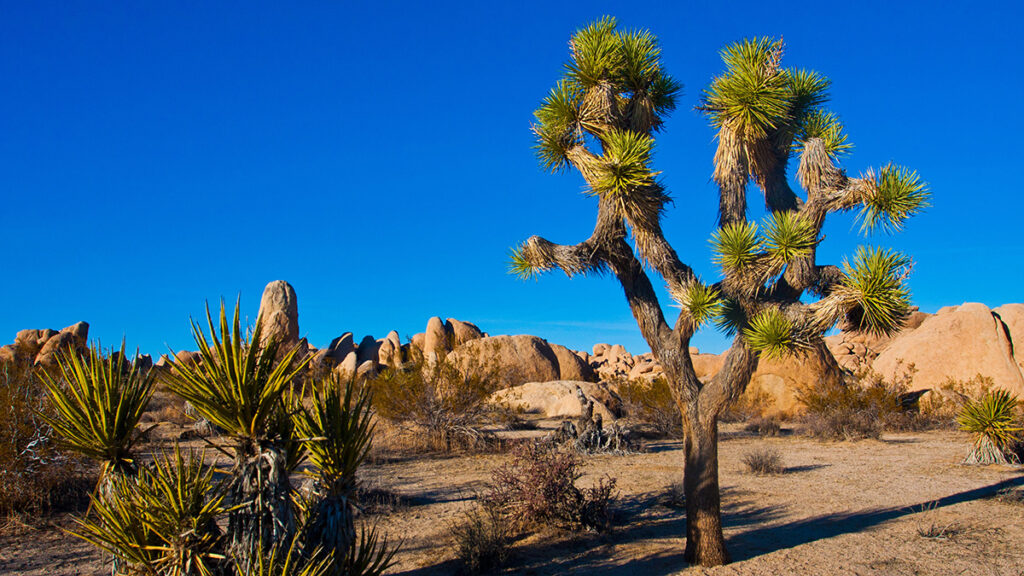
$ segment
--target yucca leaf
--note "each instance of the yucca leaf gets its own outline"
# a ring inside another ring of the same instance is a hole
[[[909,311],[910,303],[910,293],[904,282],[909,273],[911,262],[906,256],[894,251],[869,247],[859,247],[852,264],[845,260],[842,266],[844,277],[833,293],[845,302],[848,319],[856,329],[876,334],[891,335],[900,329]]]
[[[803,154],[806,150],[806,144],[812,139],[820,139],[823,144],[823,149],[831,160],[836,161],[839,156],[848,152],[854,146],[847,142],[847,136],[843,131],[843,127],[839,119],[835,114],[817,109],[808,114],[800,124],[795,143],[794,151],[799,154]]]
[[[619,47],[621,55],[620,78],[627,88],[634,91],[641,90],[647,90],[649,86],[659,75],[659,67],[660,49],[656,38],[648,31],[642,29],[618,33]]]
[[[743,330],[744,339],[752,349],[759,351],[762,357],[770,359],[783,357],[793,352],[799,344],[795,332],[795,327],[778,308],[769,307],[756,314],[751,320],[749,326]]]
[[[713,320],[716,327],[728,336],[732,336],[739,332],[748,320],[746,314],[739,302],[731,298],[721,298],[718,310],[718,314]]]
[[[248,337],[241,333],[239,302],[235,308],[233,320],[229,325],[224,305],[222,301],[219,320],[219,335],[208,306],[206,310],[210,336],[206,335],[197,323],[192,322],[193,335],[199,350],[201,360],[197,363],[187,363],[173,360],[167,383],[170,390],[191,404],[197,414],[224,430],[230,436],[251,441],[259,441],[274,436],[276,418],[286,389],[305,367],[309,360],[295,361],[296,349],[292,349],[277,360],[278,343],[272,341],[262,342],[262,318],[258,319],[252,335]]]
[[[1015,421],[1015,412],[1018,402],[1017,398],[1005,390],[991,390],[980,399],[968,401],[962,409],[957,419],[960,429],[975,435],[975,444],[984,439],[988,441],[998,449],[1005,450],[1021,438],[1019,434],[1023,429]]]
[[[878,228],[890,233],[900,231],[907,219],[921,212],[927,207],[930,194],[926,185],[915,171],[889,164],[876,175],[870,170],[864,178],[869,183],[868,192],[862,203],[862,209],[859,215],[862,222],[862,232],[872,232]]]
[[[654,140],[645,134],[629,130],[612,129],[602,136],[602,140],[605,146],[605,152],[597,168],[593,192],[602,195],[625,195],[637,188],[652,185],[658,173],[650,170],[649,165],[653,151]]]
[[[66,448],[100,462],[105,470],[129,471],[135,467],[132,450],[137,438],[134,433],[153,393],[154,373],[142,374],[137,362],[126,364],[125,347],[123,342],[119,351],[109,353],[105,358],[98,346],[91,346],[83,356],[73,351],[57,354],[57,371],[44,373],[44,381],[54,412],[38,414],[56,432],[60,443]]]
[[[567,66],[569,78],[586,89],[610,80],[622,62],[622,55],[619,38],[615,31],[617,23],[614,17],[606,16],[575,33],[570,41],[571,59]]]
[[[542,272],[546,270],[535,265],[526,257],[525,248],[525,244],[521,244],[509,250],[509,258],[508,271],[523,280],[535,278]]]
[[[791,105],[793,96],[788,75],[781,73],[778,66],[782,51],[782,42],[768,38],[755,38],[727,46],[721,53],[727,68],[726,72],[713,80],[709,88],[704,91],[702,109],[710,115],[713,123],[716,127],[728,129],[747,141],[763,140],[778,127],[791,121]]]
[[[313,468],[305,472],[326,486],[330,486],[337,490],[350,491],[356,488],[356,472],[369,453],[373,430],[371,421],[370,396],[367,388],[358,389],[352,380],[333,375],[325,381],[313,384],[311,392],[311,405],[296,414],[294,420],[296,431],[304,440]]]
[[[761,253],[763,247],[758,236],[758,229],[756,223],[750,222],[729,223],[715,232],[711,241],[715,263],[719,265],[726,275],[743,273],[755,265]]]
[[[699,281],[694,281],[687,284],[680,290],[672,294],[678,305],[689,317],[695,329],[699,328],[712,319],[718,317],[720,308],[722,302],[719,290],[712,286],[705,285]]]
[[[818,241],[816,231],[810,222],[795,212],[775,212],[771,216],[763,231],[765,251],[779,264],[787,264],[810,253]]]

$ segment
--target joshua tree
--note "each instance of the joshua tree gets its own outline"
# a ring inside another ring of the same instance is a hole
[[[619,31],[613,18],[604,18],[573,34],[566,71],[535,113],[536,148],[542,167],[554,172],[572,168],[580,172],[599,208],[591,237],[575,245],[560,245],[535,236],[513,249],[511,269],[524,277],[559,268],[569,276],[610,271],[618,279],[645,340],[665,372],[684,422],[684,484],[687,512],[686,560],[711,566],[728,562],[721,527],[717,458],[717,417],[744,391],[760,358],[800,352],[828,356],[820,335],[842,319],[856,329],[887,333],[899,329],[909,309],[909,293],[904,284],[911,262],[899,253],[866,247],[841,266],[818,264],[816,249],[826,214],[859,207],[865,230],[900,230],[905,219],[925,207],[928,193],[916,173],[890,165],[852,179],[837,163],[849,146],[837,117],[824,109],[829,81],[815,72],[782,68],[783,43],[770,39],[745,40],[722,50],[726,71],[712,80],[700,107],[718,131],[713,178],[719,189],[718,228],[711,238],[723,279],[705,285],[666,241],[660,219],[670,198],[652,167],[653,137],[675,106],[681,86],[661,69],[658,41],[647,31]],[[734,337],[720,371],[707,381],[698,380],[687,348],[695,331],[709,320]],[[673,326],[666,319],[647,271],[658,272],[681,311]],[[746,193],[750,180],[762,191],[769,216],[761,228],[747,219]],[[796,176],[805,194],[797,195],[788,184],[789,159],[798,157]]]

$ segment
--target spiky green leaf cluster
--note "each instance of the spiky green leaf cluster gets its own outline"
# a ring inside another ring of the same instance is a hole
[[[910,259],[896,251],[861,246],[857,251],[853,263],[844,260],[843,267],[844,278],[835,293],[847,302],[847,317],[857,329],[877,334],[891,335],[900,329],[909,311],[910,303],[910,293],[905,283],[911,263]]]
[[[838,116],[831,112],[816,109],[807,114],[799,128],[794,149],[796,153],[801,154],[805,151],[807,142],[813,139],[820,139],[823,144],[823,149],[830,159],[834,161],[841,155],[846,153],[854,146],[847,142],[847,136],[843,131],[843,127]]]
[[[718,229],[713,235],[711,240],[715,263],[719,265],[726,275],[744,273],[754,266],[761,254],[763,247],[759,238],[757,224],[752,222],[738,222],[729,224]]]
[[[535,278],[543,271],[537,267],[526,257],[525,250],[525,244],[521,244],[509,250],[509,258],[508,271],[523,280]]]
[[[330,568],[330,553],[318,550],[313,552],[304,551],[300,545],[298,539],[294,539],[290,544],[282,542],[258,551],[250,564],[247,568],[240,563],[235,563],[235,576],[327,576]]]
[[[633,189],[653,184],[658,173],[650,170],[648,166],[650,162],[654,144],[653,139],[647,135],[630,130],[613,129],[601,136],[605,149],[602,161],[596,168],[596,179],[593,192],[602,195],[617,195],[626,194]]]
[[[533,127],[537,142],[534,148],[544,169],[556,172],[569,166],[568,151],[584,144],[584,131],[600,138],[613,127],[628,128],[644,134],[660,128],[664,117],[674,109],[681,85],[660,69],[660,50],[656,38],[647,31],[618,31],[615,18],[605,17],[577,31],[570,41],[571,59],[566,65],[566,76],[559,82],[535,112],[536,122]]]
[[[745,311],[737,300],[730,298],[721,298],[718,310],[718,314],[713,320],[716,328],[729,336],[735,336],[747,322],[747,316]]]
[[[805,218],[794,212],[774,212],[763,230],[764,242],[764,249],[777,264],[788,264],[799,258],[807,256],[817,243],[817,235],[814,226]]]
[[[214,468],[204,466],[202,454],[185,456],[176,445],[174,452],[157,458],[152,465],[142,468],[136,477],[121,476],[112,480],[109,492],[94,496],[92,508],[94,514],[78,520],[79,529],[75,535],[118,556],[137,573],[167,576],[211,576],[220,573],[226,557],[220,552],[222,545],[222,535],[216,523],[217,518],[227,510],[224,493],[213,481]]]
[[[227,321],[225,306],[222,301],[220,309],[219,336],[208,306],[206,312],[210,335],[206,335],[196,322],[192,322],[193,337],[199,349],[200,361],[196,363],[172,360],[173,369],[169,372],[167,385],[171,391],[190,403],[199,415],[225,431],[231,437],[253,441],[261,441],[275,436],[281,423],[280,417],[283,397],[289,385],[305,367],[308,359],[295,363],[296,347],[277,359],[278,343],[274,341],[262,342],[262,318],[258,319],[251,337],[246,337],[241,331],[239,303],[236,303],[232,324]]]
[[[311,405],[295,415],[295,429],[306,445],[313,468],[306,473],[335,490],[350,491],[356,488],[356,472],[369,452],[373,429],[371,422],[370,397],[367,388],[358,389],[353,381],[332,375],[329,379],[313,386],[311,397]]]
[[[727,128],[743,138],[751,140],[760,140],[765,138],[790,117],[793,94],[789,77],[780,71],[779,62],[781,56],[782,42],[769,38],[753,38],[727,46],[720,54],[727,68],[725,73],[715,78],[703,96],[703,109],[709,113],[715,126],[721,128]]]
[[[1015,421],[1015,411],[1018,404],[1017,398],[1005,390],[991,390],[980,399],[968,401],[963,407],[957,418],[961,430],[975,435],[976,444],[986,439],[999,450],[1005,450],[1021,438],[1019,433],[1023,430]]]
[[[135,466],[132,450],[137,438],[135,431],[153,393],[154,380],[152,371],[144,375],[136,362],[126,362],[125,347],[123,342],[120,351],[104,357],[98,346],[91,346],[83,356],[74,351],[57,354],[57,371],[44,373],[45,386],[54,410],[53,414],[39,414],[56,431],[60,443],[68,449],[100,462],[104,471],[131,471]]]
[[[859,215],[862,222],[862,231],[871,232],[879,228],[889,233],[901,231],[905,220],[919,213],[928,206],[929,192],[927,186],[921,179],[917,172],[909,169],[889,164],[881,169],[877,175],[869,172],[867,178],[871,184],[868,188],[868,194],[863,200],[862,210]]]
[[[722,301],[720,291],[715,287],[706,285],[698,281],[689,282],[681,291],[672,294],[680,308],[688,314],[695,329],[718,317]]]
[[[744,338],[750,347],[760,353],[762,357],[770,359],[783,357],[791,353],[797,345],[794,325],[778,308],[768,307],[753,316],[749,324],[743,331]]]

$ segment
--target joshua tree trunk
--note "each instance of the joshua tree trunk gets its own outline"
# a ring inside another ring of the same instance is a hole
[[[700,418],[695,404],[690,404],[683,418],[685,435],[684,446],[685,457],[684,474],[684,487],[686,510],[686,545],[684,557],[690,564],[719,565],[730,561],[725,545],[722,529],[718,469],[717,418]]]
[[[228,533],[232,550],[247,571],[258,555],[276,545],[289,542],[295,532],[295,522],[291,506],[291,487],[288,475],[285,456],[282,449],[275,446],[254,446],[243,440],[237,450],[236,469],[229,492],[231,503],[235,507],[229,515]]]

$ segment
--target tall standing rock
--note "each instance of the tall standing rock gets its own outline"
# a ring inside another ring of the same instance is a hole
[[[450,336],[445,324],[439,317],[431,317],[428,322],[425,333],[423,345],[424,358],[431,363],[444,356],[452,349]]]
[[[294,288],[285,281],[277,280],[268,284],[264,290],[261,301],[258,316],[262,321],[261,344],[266,344],[270,339],[274,339],[279,345],[282,351],[287,351],[299,343],[299,332],[297,298]]]

